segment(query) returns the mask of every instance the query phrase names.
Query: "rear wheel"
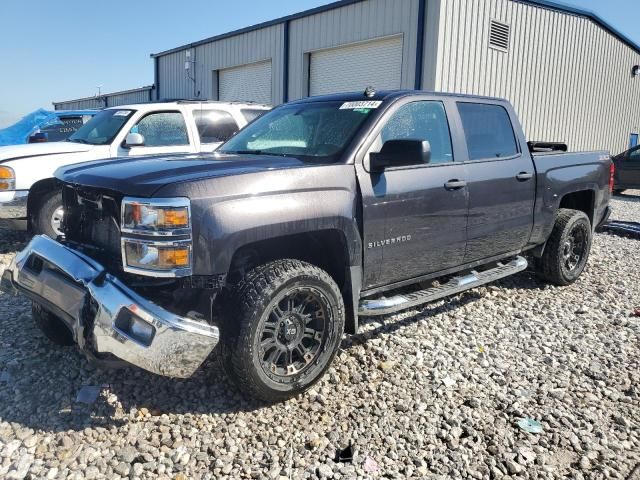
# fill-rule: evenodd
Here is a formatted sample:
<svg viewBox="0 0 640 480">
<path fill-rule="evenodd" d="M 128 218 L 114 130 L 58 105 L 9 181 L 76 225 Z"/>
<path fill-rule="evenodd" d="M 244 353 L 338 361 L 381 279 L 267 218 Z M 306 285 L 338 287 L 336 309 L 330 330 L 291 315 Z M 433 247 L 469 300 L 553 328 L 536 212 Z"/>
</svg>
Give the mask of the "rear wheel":
<svg viewBox="0 0 640 480">
<path fill-rule="evenodd" d="M 539 263 L 538 272 L 549 282 L 559 285 L 568 285 L 575 282 L 585 269 L 590 251 L 592 239 L 592 230 L 590 220 L 584 212 L 570 209 L 559 209 L 553 229 L 545 247 L 543 255 Z"/>
<path fill-rule="evenodd" d="M 70 346 L 74 344 L 73 336 L 71 332 L 61 319 L 49 312 L 45 310 L 37 303 L 32 303 L 32 317 L 36 325 L 49 341 L 57 345 L 64 346 Z"/>
<path fill-rule="evenodd" d="M 46 235 L 54 239 L 63 234 L 61 228 L 61 224 L 64 212 L 62 202 L 62 196 L 60 191 L 54 191 L 43 196 L 37 206 L 37 210 L 34 214 L 33 223 L 34 233 Z"/>
<path fill-rule="evenodd" d="M 318 267 L 296 260 L 278 260 L 253 269 L 243 279 L 237 287 L 222 329 L 222 362 L 230 376 L 245 393 L 269 402 L 284 400 L 305 391 L 321 378 L 329 366 L 338 348 L 344 329 L 344 306 L 340 290 L 329 274 Z"/>
</svg>

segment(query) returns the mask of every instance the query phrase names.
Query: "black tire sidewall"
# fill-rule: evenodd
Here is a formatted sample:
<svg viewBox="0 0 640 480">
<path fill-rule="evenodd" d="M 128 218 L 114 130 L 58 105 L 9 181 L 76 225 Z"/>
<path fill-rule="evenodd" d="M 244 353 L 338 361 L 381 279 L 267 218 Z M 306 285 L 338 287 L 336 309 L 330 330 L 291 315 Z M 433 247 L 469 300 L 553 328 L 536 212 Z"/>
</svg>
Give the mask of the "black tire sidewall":
<svg viewBox="0 0 640 480">
<path fill-rule="evenodd" d="M 568 285 L 573 283 L 578 279 L 585 269 L 589 258 L 593 235 L 590 221 L 584 212 L 575 210 L 563 213 L 566 215 L 571 214 L 570 218 L 564 221 L 557 222 L 552 233 L 555 238 L 549 250 L 545 252 L 543 260 L 548 279 L 559 285 Z M 575 269 L 568 271 L 564 264 L 563 257 L 563 247 L 570 233 L 581 223 L 586 233 L 586 243 L 585 250 L 578 266 Z"/>
<path fill-rule="evenodd" d="M 344 306 L 340 290 L 327 273 L 309 265 L 308 272 L 298 269 L 286 278 L 280 278 L 278 285 L 268 286 L 258 293 L 256 302 L 244 303 L 240 311 L 240 323 L 238 333 L 232 347 L 233 367 L 236 378 L 240 377 L 253 394 L 266 401 L 275 401 L 282 400 L 303 392 L 319 380 L 330 366 L 340 344 L 344 328 Z M 327 313 L 327 328 L 321 352 L 300 373 L 276 382 L 265 373 L 259 359 L 258 349 L 261 321 L 268 314 L 273 303 L 281 294 L 297 287 L 307 287 L 317 291 Z"/>
<path fill-rule="evenodd" d="M 36 326 L 51 343 L 61 346 L 71 346 L 75 344 L 72 333 L 66 326 L 63 321 L 56 316 L 45 310 L 38 303 L 32 303 L 32 317 Z"/>
<path fill-rule="evenodd" d="M 561 274 L 568 282 L 572 283 L 576 281 L 585 269 L 589 256 L 591 247 L 592 239 L 591 225 L 587 216 L 583 214 L 581 215 L 576 215 L 567 225 L 563 232 L 561 243 L 561 247 L 571 232 L 581 223 L 585 232 L 585 239 L 586 243 L 584 252 L 577 267 L 570 271 L 565 268 L 564 262 L 561 262 L 560 266 Z M 562 253 L 562 249 L 558 254 L 561 258 Z"/>
<path fill-rule="evenodd" d="M 62 206 L 62 195 L 60 191 L 56 191 L 48 194 L 40 201 L 37 212 L 35 212 L 34 229 L 34 233 L 47 235 L 51 238 L 56 239 L 58 236 L 51 225 L 51 219 L 55 211 Z"/>
</svg>

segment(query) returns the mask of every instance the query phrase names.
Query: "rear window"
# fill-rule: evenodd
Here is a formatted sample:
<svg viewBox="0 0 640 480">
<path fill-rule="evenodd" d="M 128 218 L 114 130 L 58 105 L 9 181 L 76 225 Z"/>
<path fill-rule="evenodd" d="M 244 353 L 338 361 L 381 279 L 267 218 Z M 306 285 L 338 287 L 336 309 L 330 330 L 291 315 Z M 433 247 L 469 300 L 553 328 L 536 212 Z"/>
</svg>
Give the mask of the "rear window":
<svg viewBox="0 0 640 480">
<path fill-rule="evenodd" d="M 223 142 L 232 137 L 239 128 L 236 122 L 229 113 L 221 110 L 193 110 L 194 119 L 198 130 L 201 143 L 207 144 Z"/>
<path fill-rule="evenodd" d="M 241 109 L 241 112 L 244 117 L 248 123 L 249 123 L 259 117 L 265 113 L 269 111 L 270 110 L 262 109 Z"/>
<path fill-rule="evenodd" d="M 462 122 L 467 144 L 470 160 L 492 159 L 510 157 L 518 154 L 518 149 L 513 129 L 508 113 L 505 108 L 499 105 L 495 105 L 472 103 L 457 103 Z"/>
</svg>

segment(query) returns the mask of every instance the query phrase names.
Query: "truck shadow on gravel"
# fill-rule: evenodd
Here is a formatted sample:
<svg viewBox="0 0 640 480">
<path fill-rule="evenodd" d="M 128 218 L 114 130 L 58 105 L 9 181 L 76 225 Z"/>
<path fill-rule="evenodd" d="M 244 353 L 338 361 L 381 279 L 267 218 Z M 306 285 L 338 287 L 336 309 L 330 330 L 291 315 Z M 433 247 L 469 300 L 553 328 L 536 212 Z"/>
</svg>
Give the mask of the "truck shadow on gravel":
<svg viewBox="0 0 640 480">
<path fill-rule="evenodd" d="M 215 357 L 207 361 L 191 379 L 173 379 L 158 376 L 133 367 L 116 369 L 106 369 L 90 364 L 79 351 L 72 347 L 64 348 L 51 345 L 33 325 L 28 301 L 22 297 L 8 298 L 3 294 L 0 298 L 0 307 L 5 311 L 19 312 L 8 323 L 15 323 L 0 331 L 0 344 L 6 350 L 0 354 L 0 372 L 9 372 L 9 381 L 0 381 L 0 417 L 3 421 L 26 428 L 50 432 L 79 431 L 88 428 L 117 428 L 137 422 L 150 422 L 158 425 L 175 423 L 177 415 L 220 415 L 254 411 L 266 407 L 264 403 L 243 397 L 225 377 Z M 454 311 L 486 297 L 481 291 L 473 290 L 423 308 L 411 310 L 398 320 L 386 317 L 380 319 L 366 318 L 362 320 L 363 332 L 343 338 L 342 349 L 347 350 L 377 336 L 390 335 L 417 322 L 426 321 L 434 315 Z M 493 287 L 512 289 L 537 289 L 545 286 L 530 272 L 524 272 L 513 277 L 494 283 Z M 78 393 L 83 386 L 99 387 L 100 393 L 94 403 L 84 404 L 76 401 Z"/>
<path fill-rule="evenodd" d="M 436 315 L 455 311 L 465 306 L 486 298 L 478 289 L 472 289 L 453 297 L 447 298 L 437 302 L 405 311 L 406 316 L 398 320 L 393 319 L 394 315 L 390 315 L 378 317 L 368 317 L 360 319 L 360 327 L 366 330 L 361 333 L 347 336 L 342 342 L 341 348 L 345 350 L 365 343 L 370 339 L 383 335 L 390 335 L 413 324 L 425 321 Z M 528 290 L 537 290 L 545 288 L 546 284 L 537 277 L 534 272 L 528 270 L 489 284 L 483 288 L 494 288 Z M 366 329 L 367 326 L 373 326 L 373 329 Z"/>
</svg>

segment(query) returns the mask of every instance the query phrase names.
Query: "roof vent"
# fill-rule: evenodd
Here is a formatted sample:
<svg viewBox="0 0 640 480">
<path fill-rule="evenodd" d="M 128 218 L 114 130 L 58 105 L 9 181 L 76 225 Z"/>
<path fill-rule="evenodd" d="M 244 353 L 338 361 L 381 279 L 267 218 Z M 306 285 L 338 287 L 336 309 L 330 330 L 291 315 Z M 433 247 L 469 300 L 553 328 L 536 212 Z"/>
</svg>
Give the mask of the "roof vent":
<svg viewBox="0 0 640 480">
<path fill-rule="evenodd" d="M 490 47 L 504 52 L 508 51 L 510 43 L 510 26 L 499 22 L 492 19 L 490 23 L 489 45 Z"/>
</svg>

